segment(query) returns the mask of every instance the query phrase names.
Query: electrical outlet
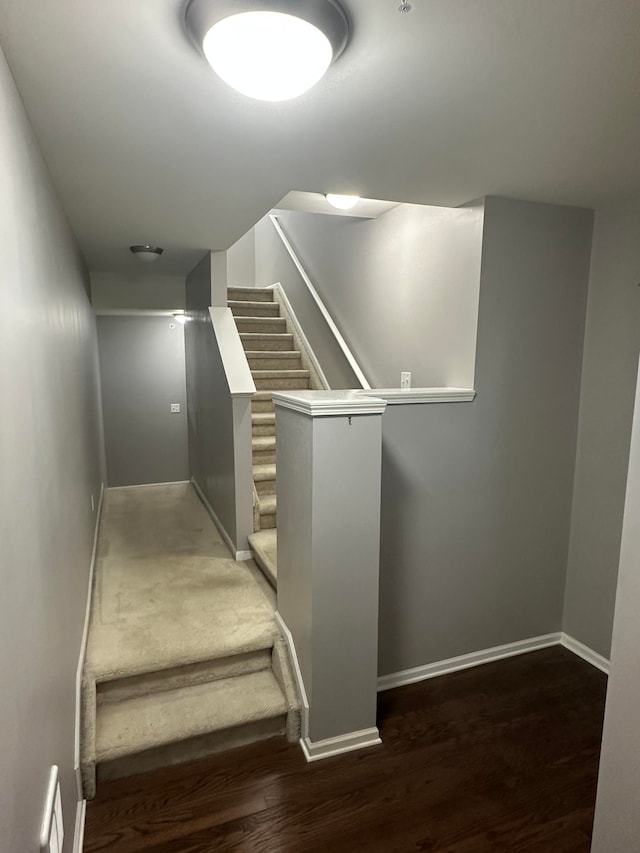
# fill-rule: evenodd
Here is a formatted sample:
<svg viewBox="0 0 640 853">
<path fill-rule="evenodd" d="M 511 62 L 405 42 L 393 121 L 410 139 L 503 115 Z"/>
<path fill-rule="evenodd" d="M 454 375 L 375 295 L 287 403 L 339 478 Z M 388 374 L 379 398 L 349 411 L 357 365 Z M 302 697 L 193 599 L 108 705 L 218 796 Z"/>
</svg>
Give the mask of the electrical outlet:
<svg viewBox="0 0 640 853">
<path fill-rule="evenodd" d="M 180 413 L 181 409 L 180 403 L 171 403 L 170 406 L 170 412 L 173 413 Z"/>
<path fill-rule="evenodd" d="M 64 836 L 60 786 L 58 775 L 59 767 L 55 765 L 51 767 L 47 790 L 40 836 L 40 853 L 62 853 Z"/>
<path fill-rule="evenodd" d="M 411 387 L 411 372 L 401 372 L 401 376 L 400 385 L 401 389 L 407 389 Z"/>
</svg>

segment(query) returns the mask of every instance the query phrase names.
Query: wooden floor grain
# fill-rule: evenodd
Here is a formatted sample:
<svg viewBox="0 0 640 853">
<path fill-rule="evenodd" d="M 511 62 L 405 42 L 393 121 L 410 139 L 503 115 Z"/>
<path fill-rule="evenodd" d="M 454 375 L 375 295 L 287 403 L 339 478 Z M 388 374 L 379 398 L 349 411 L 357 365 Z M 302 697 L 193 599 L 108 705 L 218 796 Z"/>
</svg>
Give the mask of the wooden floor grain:
<svg viewBox="0 0 640 853">
<path fill-rule="evenodd" d="M 561 647 L 554 647 L 379 694 L 379 722 L 383 745 L 307 765 L 298 747 L 276 739 L 189 764 L 100 785 L 96 799 L 88 805 L 84 850 L 124 853 L 225 853 L 297 853 L 370 851 L 374 853 L 585 853 L 589 851 L 606 684 L 605 676 Z"/>
</svg>

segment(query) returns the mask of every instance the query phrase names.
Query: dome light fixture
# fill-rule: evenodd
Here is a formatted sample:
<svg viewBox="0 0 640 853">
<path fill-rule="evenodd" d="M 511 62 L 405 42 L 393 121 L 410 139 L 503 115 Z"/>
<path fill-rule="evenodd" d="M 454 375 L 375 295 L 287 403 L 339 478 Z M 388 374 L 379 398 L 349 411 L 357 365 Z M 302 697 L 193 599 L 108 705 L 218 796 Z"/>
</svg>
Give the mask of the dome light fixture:
<svg viewBox="0 0 640 853">
<path fill-rule="evenodd" d="M 230 86 L 246 96 L 263 101 L 285 101 L 299 96 L 316 84 L 345 48 L 349 34 L 348 20 L 345 13 L 336 0 L 225 0 L 191 0 L 186 10 L 186 25 L 191 38 L 220 78 Z"/>
<path fill-rule="evenodd" d="M 135 245 L 130 246 L 130 250 L 137 258 L 143 262 L 148 263 L 156 261 L 164 251 L 162 248 L 149 245 Z"/>
<path fill-rule="evenodd" d="M 360 196 L 327 193 L 325 197 L 329 204 L 338 209 L 344 210 L 348 210 L 354 207 L 360 199 Z"/>
</svg>

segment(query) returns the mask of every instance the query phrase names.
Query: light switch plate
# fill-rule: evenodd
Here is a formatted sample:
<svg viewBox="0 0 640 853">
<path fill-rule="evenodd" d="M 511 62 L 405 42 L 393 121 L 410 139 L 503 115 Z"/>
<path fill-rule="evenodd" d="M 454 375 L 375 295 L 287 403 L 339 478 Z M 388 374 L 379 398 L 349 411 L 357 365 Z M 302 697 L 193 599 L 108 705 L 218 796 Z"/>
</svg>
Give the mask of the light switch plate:
<svg viewBox="0 0 640 853">
<path fill-rule="evenodd" d="M 411 387 L 411 372 L 401 372 L 401 378 L 400 387 L 407 389 Z"/>
<path fill-rule="evenodd" d="M 170 412 L 173 413 L 180 413 L 181 409 L 180 403 L 171 403 L 170 406 Z"/>
<path fill-rule="evenodd" d="M 60 786 L 58 777 L 59 769 L 57 765 L 52 765 L 47 788 L 40 838 L 40 853 L 62 853 L 64 836 Z"/>
</svg>

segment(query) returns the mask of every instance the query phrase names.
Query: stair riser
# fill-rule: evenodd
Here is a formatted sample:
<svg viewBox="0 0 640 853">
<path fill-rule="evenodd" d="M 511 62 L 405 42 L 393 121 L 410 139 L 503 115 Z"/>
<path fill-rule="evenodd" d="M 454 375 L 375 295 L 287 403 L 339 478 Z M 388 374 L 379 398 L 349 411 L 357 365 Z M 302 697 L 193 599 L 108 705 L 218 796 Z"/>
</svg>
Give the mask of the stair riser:
<svg viewBox="0 0 640 853">
<path fill-rule="evenodd" d="M 254 377 L 254 382 L 257 390 L 264 390 L 309 389 L 309 378 L 296 378 L 292 379 L 282 378 L 274 378 L 258 379 Z"/>
<path fill-rule="evenodd" d="M 282 335 L 282 337 L 271 337 L 267 335 L 247 337 L 245 333 L 241 338 L 245 351 L 283 352 L 294 350 L 293 335 Z"/>
<path fill-rule="evenodd" d="M 275 333 L 277 334 L 286 332 L 286 321 L 282 318 L 248 318 L 236 317 L 236 325 L 240 334 L 245 333 Z"/>
<path fill-rule="evenodd" d="M 253 414 L 262 413 L 275 413 L 275 406 L 272 400 L 262 401 L 256 400 L 252 400 L 251 409 Z"/>
<path fill-rule="evenodd" d="M 262 480 L 254 481 L 254 482 L 258 496 L 271 495 L 276 495 L 276 479 L 273 480 Z"/>
<path fill-rule="evenodd" d="M 262 450 L 258 451 L 254 450 L 253 452 L 252 459 L 253 464 L 267 464 L 276 462 L 276 455 L 275 450 Z"/>
<path fill-rule="evenodd" d="M 116 680 L 98 683 L 96 687 L 98 705 L 122 701 L 139 696 L 159 693 L 177 688 L 206 683 L 269 669 L 270 665 L 270 649 L 264 649 L 216 660 L 212 660 Z"/>
<path fill-rule="evenodd" d="M 276 303 L 264 303 L 244 306 L 240 305 L 232 306 L 232 313 L 234 317 L 239 318 L 247 317 L 254 318 L 260 318 L 264 317 L 275 318 L 279 318 L 279 305 Z"/>
<path fill-rule="evenodd" d="M 255 302 L 260 301 L 269 302 L 273 302 L 273 290 L 267 290 L 256 288 L 228 288 L 227 293 L 227 297 L 229 301 L 248 301 Z"/>
<path fill-rule="evenodd" d="M 257 357 L 252 356 L 247 358 L 251 370 L 302 370 L 302 362 L 299 355 L 293 355 L 286 354 L 285 357 L 271 357 L 264 355 Z"/>
<path fill-rule="evenodd" d="M 284 735 L 286 728 L 286 715 L 282 714 L 274 717 L 215 732 L 148 750 L 97 764 L 97 777 L 99 782 L 120 778 L 191 761 L 269 738 Z"/>
<path fill-rule="evenodd" d="M 277 514 L 260 514 L 260 530 L 275 529 L 277 526 Z"/>
<path fill-rule="evenodd" d="M 255 437 L 268 437 L 275 436 L 275 424 L 269 424 L 263 425 L 261 424 L 255 425 L 255 423 L 252 427 L 252 435 Z"/>
</svg>

